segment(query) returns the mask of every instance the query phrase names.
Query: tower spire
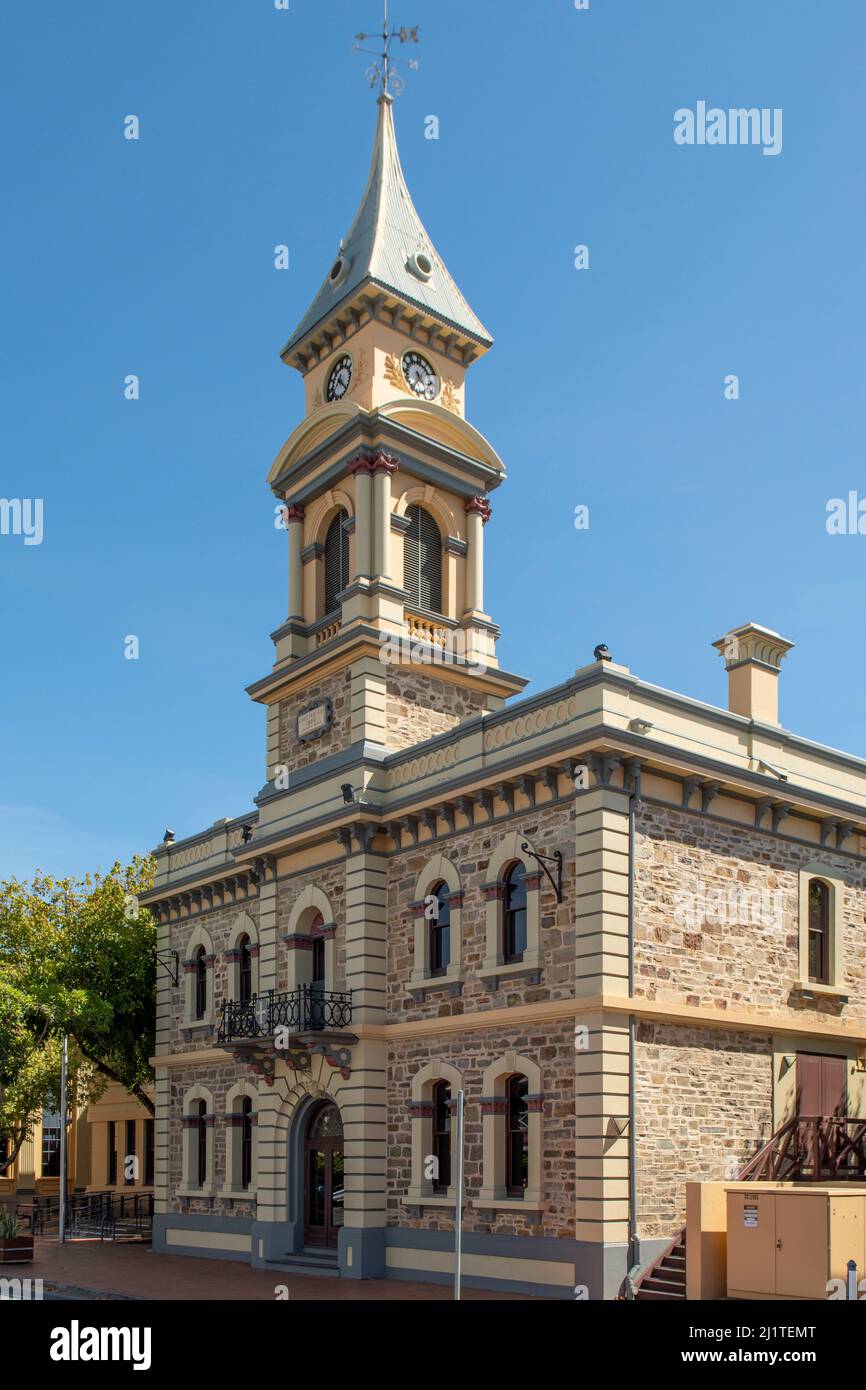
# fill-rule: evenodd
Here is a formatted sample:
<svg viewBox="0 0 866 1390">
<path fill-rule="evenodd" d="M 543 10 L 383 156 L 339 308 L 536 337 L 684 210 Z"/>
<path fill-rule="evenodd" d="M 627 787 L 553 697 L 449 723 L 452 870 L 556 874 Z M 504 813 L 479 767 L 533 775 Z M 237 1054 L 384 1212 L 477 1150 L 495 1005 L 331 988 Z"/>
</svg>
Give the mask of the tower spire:
<svg viewBox="0 0 866 1390">
<path fill-rule="evenodd" d="M 317 295 L 283 349 L 282 360 L 305 371 L 309 339 L 321 332 L 329 333 L 332 318 L 348 314 L 359 298 L 363 301 L 375 300 L 382 295 L 409 305 L 453 333 L 466 347 L 469 360 L 490 348 L 492 337 L 471 309 L 434 246 L 414 206 L 399 159 L 393 116 L 393 96 L 383 88 L 377 97 L 378 119 L 367 183 L 356 216 Z"/>
</svg>

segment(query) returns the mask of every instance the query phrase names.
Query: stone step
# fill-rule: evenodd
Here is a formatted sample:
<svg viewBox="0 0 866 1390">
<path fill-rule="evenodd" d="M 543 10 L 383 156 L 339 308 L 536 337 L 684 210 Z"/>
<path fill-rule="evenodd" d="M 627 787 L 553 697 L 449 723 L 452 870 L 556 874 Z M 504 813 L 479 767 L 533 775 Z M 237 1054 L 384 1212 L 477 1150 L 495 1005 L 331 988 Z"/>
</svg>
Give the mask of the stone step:
<svg viewBox="0 0 866 1390">
<path fill-rule="evenodd" d="M 306 1250 L 298 1253 L 287 1253 L 283 1260 L 275 1261 L 267 1261 L 267 1267 L 284 1272 L 317 1277 L 339 1277 L 339 1266 L 336 1252 Z"/>
</svg>

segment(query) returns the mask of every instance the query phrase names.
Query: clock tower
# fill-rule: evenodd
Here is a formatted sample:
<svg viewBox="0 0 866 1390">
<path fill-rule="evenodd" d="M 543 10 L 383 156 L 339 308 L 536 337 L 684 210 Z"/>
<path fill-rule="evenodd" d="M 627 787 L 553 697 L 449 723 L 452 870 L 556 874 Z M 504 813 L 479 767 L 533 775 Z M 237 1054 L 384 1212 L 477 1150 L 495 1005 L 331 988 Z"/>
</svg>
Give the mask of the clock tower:
<svg viewBox="0 0 866 1390">
<path fill-rule="evenodd" d="M 264 819 L 279 774 L 290 781 L 311 764 L 356 750 L 359 758 L 406 747 L 445 732 L 474 715 L 496 710 L 526 682 L 501 670 L 495 654 L 498 629 L 485 609 L 483 557 L 491 494 L 506 477 L 495 449 L 466 419 L 466 375 L 471 364 L 491 347 L 492 339 L 457 287 L 418 216 L 404 178 L 397 149 L 391 94 L 381 91 L 370 170 L 360 205 L 313 301 L 282 350 L 282 360 L 304 376 L 306 415 L 277 454 L 267 481 L 284 508 L 288 542 L 288 614 L 276 631 L 274 670 L 248 689 L 252 697 L 268 706 L 268 783 L 258 798 Z"/>
</svg>

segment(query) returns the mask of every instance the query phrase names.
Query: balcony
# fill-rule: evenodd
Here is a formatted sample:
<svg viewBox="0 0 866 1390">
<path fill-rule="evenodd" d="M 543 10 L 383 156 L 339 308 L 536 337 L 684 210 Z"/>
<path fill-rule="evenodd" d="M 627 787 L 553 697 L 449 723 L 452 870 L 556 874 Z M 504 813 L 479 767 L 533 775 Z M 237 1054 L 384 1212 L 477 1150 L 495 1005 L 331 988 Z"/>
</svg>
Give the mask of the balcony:
<svg viewBox="0 0 866 1390">
<path fill-rule="evenodd" d="M 352 1023 L 352 992 L 328 992 L 304 984 L 292 991 L 277 993 L 271 990 L 264 994 L 254 995 L 247 1001 L 224 1001 L 217 1042 L 223 1046 L 270 1041 L 280 1031 L 287 1030 L 290 1042 L 317 1043 L 332 1037 L 344 1044 L 355 1040 L 344 1032 Z"/>
</svg>

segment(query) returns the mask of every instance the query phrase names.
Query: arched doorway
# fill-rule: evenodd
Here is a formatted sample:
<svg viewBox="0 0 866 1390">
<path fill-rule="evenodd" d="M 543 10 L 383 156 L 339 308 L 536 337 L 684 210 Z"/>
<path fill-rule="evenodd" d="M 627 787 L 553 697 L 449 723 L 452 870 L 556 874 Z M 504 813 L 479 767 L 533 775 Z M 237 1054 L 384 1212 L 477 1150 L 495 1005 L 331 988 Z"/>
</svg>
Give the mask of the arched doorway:
<svg viewBox="0 0 866 1390">
<path fill-rule="evenodd" d="M 338 1106 L 327 1101 L 313 1112 L 308 1123 L 304 1147 L 304 1245 L 336 1248 L 344 1212 L 344 1163 L 342 1123 Z"/>
</svg>

